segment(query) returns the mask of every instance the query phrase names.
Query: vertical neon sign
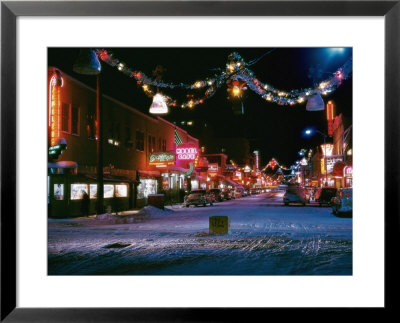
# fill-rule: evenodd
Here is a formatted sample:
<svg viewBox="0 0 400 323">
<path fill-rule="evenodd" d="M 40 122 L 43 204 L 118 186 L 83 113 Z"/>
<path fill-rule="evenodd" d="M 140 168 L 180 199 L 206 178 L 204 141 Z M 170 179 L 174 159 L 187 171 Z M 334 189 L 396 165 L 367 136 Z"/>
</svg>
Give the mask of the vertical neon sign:
<svg viewBox="0 0 400 323">
<path fill-rule="evenodd" d="M 334 109 L 332 101 L 329 101 L 327 104 L 327 112 L 328 130 L 328 134 L 331 138 L 333 134 L 333 127 L 334 113 Z"/>
<path fill-rule="evenodd" d="M 56 145 L 56 141 L 60 135 L 60 124 L 61 120 L 60 115 L 60 109 L 61 91 L 60 89 L 63 85 L 63 80 L 59 71 L 56 71 L 51 78 L 49 84 L 49 105 L 48 110 L 49 114 L 48 121 L 48 125 L 50 133 L 50 145 L 52 146 Z"/>
</svg>

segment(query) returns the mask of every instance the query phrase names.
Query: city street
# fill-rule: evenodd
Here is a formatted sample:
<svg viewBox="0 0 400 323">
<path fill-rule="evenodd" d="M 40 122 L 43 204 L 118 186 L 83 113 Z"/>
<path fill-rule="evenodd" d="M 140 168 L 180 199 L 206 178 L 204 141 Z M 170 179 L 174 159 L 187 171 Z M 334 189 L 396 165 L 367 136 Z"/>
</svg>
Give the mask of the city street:
<svg viewBox="0 0 400 323">
<path fill-rule="evenodd" d="M 163 211 L 149 205 L 140 211 L 126 212 L 118 216 L 105 215 L 99 220 L 94 216 L 82 218 L 60 219 L 48 219 L 48 274 L 53 275 L 352 275 L 352 219 L 333 216 L 330 207 L 321 207 L 315 204 L 284 206 L 282 201 L 283 191 L 252 195 L 238 199 L 216 203 L 212 206 L 186 208 L 179 205 L 169 206 Z M 224 215 L 230 217 L 230 229 L 227 235 L 209 235 L 209 216 Z"/>
</svg>

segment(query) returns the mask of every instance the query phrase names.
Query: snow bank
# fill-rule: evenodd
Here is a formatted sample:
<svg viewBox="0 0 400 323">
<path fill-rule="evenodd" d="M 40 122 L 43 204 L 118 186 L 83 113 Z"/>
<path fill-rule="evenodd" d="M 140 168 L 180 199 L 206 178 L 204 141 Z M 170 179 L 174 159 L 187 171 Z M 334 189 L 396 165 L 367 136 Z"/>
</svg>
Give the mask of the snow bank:
<svg viewBox="0 0 400 323">
<path fill-rule="evenodd" d="M 147 218 L 161 218 L 174 212 L 174 211 L 167 209 L 162 210 L 156 207 L 152 206 L 147 206 L 136 212 L 125 214 L 121 214 L 117 215 L 110 213 L 101 214 L 96 216 L 95 220 L 102 224 L 127 224 L 132 223 L 141 222 Z"/>
<path fill-rule="evenodd" d="M 169 215 L 174 212 L 170 209 L 166 209 L 166 208 L 163 210 L 153 206 L 147 206 L 143 208 L 137 213 L 139 215 L 143 215 L 147 217 L 153 217 L 151 218 L 158 217 L 163 217 L 167 215 Z"/>
</svg>

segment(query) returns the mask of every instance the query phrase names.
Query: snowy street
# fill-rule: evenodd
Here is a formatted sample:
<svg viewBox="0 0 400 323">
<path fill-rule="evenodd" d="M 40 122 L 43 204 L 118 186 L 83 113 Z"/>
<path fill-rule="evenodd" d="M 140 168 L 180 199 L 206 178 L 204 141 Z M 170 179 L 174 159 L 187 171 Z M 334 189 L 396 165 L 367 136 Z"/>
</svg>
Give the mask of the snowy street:
<svg viewBox="0 0 400 323">
<path fill-rule="evenodd" d="M 179 205 L 169 206 L 163 211 L 152 207 L 146 207 L 140 211 L 126 213 L 118 216 L 106 215 L 99 220 L 94 217 L 64 219 L 60 220 L 48 219 L 48 275 L 352 275 L 352 219 L 335 217 L 331 212 L 331 208 L 310 204 L 306 206 L 296 205 L 284 206 L 282 202 L 283 192 L 253 195 L 234 200 L 216 203 L 212 206 L 186 208 Z M 209 216 L 224 215 L 230 217 L 230 229 L 228 235 L 209 235 Z"/>
</svg>

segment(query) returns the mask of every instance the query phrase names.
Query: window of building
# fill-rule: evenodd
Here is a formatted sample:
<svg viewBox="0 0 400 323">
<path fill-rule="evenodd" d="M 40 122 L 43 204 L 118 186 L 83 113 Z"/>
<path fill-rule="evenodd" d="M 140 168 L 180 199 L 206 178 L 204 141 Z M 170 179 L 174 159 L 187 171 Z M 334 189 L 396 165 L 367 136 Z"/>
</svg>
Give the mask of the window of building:
<svg viewBox="0 0 400 323">
<path fill-rule="evenodd" d="M 140 183 L 137 188 L 137 197 L 138 199 L 147 198 L 149 194 L 156 194 L 157 192 L 157 180 L 153 179 L 140 179 Z"/>
<path fill-rule="evenodd" d="M 86 125 L 87 135 L 89 139 L 96 139 L 96 112 L 93 106 L 89 106 L 88 108 L 88 112 L 86 116 Z"/>
<path fill-rule="evenodd" d="M 136 131 L 136 149 L 140 151 L 144 151 L 144 133 L 140 131 Z"/>
<path fill-rule="evenodd" d="M 118 184 L 120 185 L 115 185 L 115 196 L 118 197 L 127 197 L 128 195 L 128 185 L 124 184 Z"/>
<path fill-rule="evenodd" d="M 162 151 L 166 152 L 165 151 L 167 150 L 167 146 L 166 141 L 164 138 L 162 141 Z"/>
<path fill-rule="evenodd" d="M 80 110 L 78 106 L 72 105 L 71 110 L 71 133 L 77 135 L 79 135 L 79 110 Z"/>
<path fill-rule="evenodd" d="M 83 194 L 84 192 L 88 193 L 88 185 L 86 184 L 76 183 L 78 184 L 71 184 L 71 200 L 79 200 L 83 198 Z"/>
<path fill-rule="evenodd" d="M 70 132 L 69 125 L 70 127 L 70 105 L 65 103 L 62 103 L 61 112 L 62 112 L 61 119 L 61 130 L 65 132 Z"/>
<path fill-rule="evenodd" d="M 148 149 L 149 153 L 155 152 L 156 146 L 155 141 L 155 137 L 149 135 L 148 138 Z"/>
<path fill-rule="evenodd" d="M 64 184 L 54 184 L 54 199 L 57 200 L 64 200 Z"/>
<path fill-rule="evenodd" d="M 90 199 L 94 199 L 97 198 L 97 184 L 90 184 L 90 188 L 89 186 L 90 192 Z"/>
<path fill-rule="evenodd" d="M 114 185 L 112 185 L 106 184 L 108 185 L 104 185 L 104 198 L 112 198 L 114 195 Z"/>
<path fill-rule="evenodd" d="M 133 142 L 131 136 L 131 130 L 129 126 L 128 125 L 125 129 L 125 138 L 126 138 L 125 142 L 125 146 L 128 148 L 133 148 Z"/>
</svg>

